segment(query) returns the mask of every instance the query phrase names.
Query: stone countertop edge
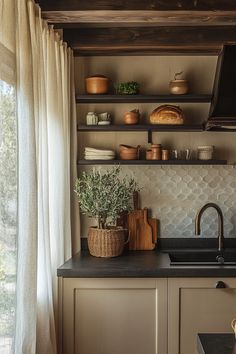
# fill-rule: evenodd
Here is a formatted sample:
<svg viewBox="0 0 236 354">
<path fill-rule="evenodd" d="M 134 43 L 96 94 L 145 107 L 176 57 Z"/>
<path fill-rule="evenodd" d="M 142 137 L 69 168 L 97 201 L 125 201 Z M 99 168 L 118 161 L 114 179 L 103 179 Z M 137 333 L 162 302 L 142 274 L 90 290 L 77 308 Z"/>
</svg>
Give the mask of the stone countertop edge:
<svg viewBox="0 0 236 354">
<path fill-rule="evenodd" d="M 235 354 L 236 352 L 236 343 L 235 339 L 234 334 L 226 333 L 205 333 L 203 334 L 198 334 L 197 339 L 197 349 L 199 354 Z"/>
<path fill-rule="evenodd" d="M 88 251 L 81 251 L 57 269 L 57 277 L 74 278 L 145 278 L 188 277 L 236 277 L 236 266 L 226 266 L 222 265 L 216 266 L 171 266 L 168 254 L 160 251 L 155 250 L 153 251 L 126 251 L 121 256 L 112 258 L 100 258 L 91 256 Z"/>
</svg>

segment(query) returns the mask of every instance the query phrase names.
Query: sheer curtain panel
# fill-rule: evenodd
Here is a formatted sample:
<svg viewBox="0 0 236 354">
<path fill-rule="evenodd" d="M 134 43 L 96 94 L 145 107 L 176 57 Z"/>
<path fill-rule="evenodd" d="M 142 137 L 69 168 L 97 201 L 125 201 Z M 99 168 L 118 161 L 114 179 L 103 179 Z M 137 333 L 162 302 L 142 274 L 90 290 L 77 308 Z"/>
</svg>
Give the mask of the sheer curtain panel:
<svg viewBox="0 0 236 354">
<path fill-rule="evenodd" d="M 73 53 L 61 40 L 58 34 L 42 20 L 39 7 L 31 0 L 16 0 L 16 40 L 18 109 L 19 131 L 19 213 L 18 222 L 19 228 L 17 298 L 17 312 L 15 354 L 56 354 L 57 296 L 57 286 L 56 269 L 71 256 L 71 201 L 74 177 L 71 173 L 71 162 L 75 160 L 75 155 L 71 156 L 71 126 L 76 126 L 74 88 L 74 82 L 72 78 L 73 66 Z M 72 153 L 76 154 L 75 148 Z"/>
<path fill-rule="evenodd" d="M 17 120 L 16 115 L 15 76 L 15 46 L 14 29 L 11 27 L 14 22 L 14 3 L 8 0 L 0 0 L 0 353 L 11 354 L 14 348 L 15 326 L 16 292 L 17 240 Z"/>
</svg>

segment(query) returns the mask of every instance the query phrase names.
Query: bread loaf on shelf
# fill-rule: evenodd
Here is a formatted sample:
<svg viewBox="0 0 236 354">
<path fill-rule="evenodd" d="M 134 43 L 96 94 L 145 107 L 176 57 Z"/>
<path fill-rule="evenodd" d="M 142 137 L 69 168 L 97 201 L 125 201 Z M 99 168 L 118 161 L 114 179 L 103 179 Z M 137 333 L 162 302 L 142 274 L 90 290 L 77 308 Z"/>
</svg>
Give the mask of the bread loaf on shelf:
<svg viewBox="0 0 236 354">
<path fill-rule="evenodd" d="M 184 123 L 184 116 L 183 112 L 180 108 L 180 107 L 172 105 L 162 105 L 158 107 L 151 113 L 150 118 L 150 123 L 153 124 L 171 124 L 176 125 L 174 124 L 180 125 Z"/>
</svg>

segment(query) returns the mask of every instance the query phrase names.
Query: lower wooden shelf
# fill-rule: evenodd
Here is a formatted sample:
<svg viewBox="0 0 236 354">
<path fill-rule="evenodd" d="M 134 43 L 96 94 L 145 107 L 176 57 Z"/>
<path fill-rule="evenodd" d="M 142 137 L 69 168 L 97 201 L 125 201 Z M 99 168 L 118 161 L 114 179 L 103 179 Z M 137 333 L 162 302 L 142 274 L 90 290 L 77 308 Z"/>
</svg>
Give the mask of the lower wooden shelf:
<svg viewBox="0 0 236 354">
<path fill-rule="evenodd" d="M 227 164 L 227 160 L 169 160 L 165 161 L 161 160 L 78 160 L 77 164 L 80 165 L 225 165 Z"/>
</svg>

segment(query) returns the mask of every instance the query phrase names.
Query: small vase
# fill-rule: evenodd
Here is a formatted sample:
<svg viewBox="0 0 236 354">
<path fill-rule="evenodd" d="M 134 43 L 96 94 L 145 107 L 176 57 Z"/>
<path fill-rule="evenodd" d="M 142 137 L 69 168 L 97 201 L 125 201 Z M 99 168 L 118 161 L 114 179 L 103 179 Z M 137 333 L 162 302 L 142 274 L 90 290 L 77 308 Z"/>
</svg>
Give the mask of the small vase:
<svg viewBox="0 0 236 354">
<path fill-rule="evenodd" d="M 170 81 L 169 85 L 170 93 L 173 94 L 180 94 L 178 95 L 187 94 L 189 90 L 189 89 L 187 80 L 181 79 L 183 80 L 177 79 L 179 80 L 174 80 Z"/>
</svg>

